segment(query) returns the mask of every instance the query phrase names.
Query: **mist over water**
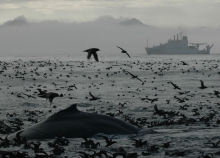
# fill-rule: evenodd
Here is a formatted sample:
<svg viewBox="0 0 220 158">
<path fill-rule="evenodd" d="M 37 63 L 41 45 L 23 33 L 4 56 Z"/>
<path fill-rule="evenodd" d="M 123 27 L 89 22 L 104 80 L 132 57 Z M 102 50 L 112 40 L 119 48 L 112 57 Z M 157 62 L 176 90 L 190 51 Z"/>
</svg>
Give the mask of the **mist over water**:
<svg viewBox="0 0 220 158">
<path fill-rule="evenodd" d="M 150 47 L 164 43 L 178 33 L 181 32 L 188 37 L 189 43 L 201 43 L 214 44 L 211 50 L 211 54 L 219 54 L 220 28 L 208 28 L 204 27 L 194 28 L 185 28 L 181 27 L 177 28 L 157 28 L 146 24 L 145 26 L 139 25 L 123 25 L 120 23 L 126 19 L 117 19 L 107 16 L 93 21 L 78 23 L 72 23 L 53 21 L 32 22 L 23 17 L 24 18 L 18 18 L 3 24 L 0 28 L 0 56 L 38 56 L 71 55 L 81 55 L 83 50 L 95 47 L 101 50 L 99 53 L 103 55 L 116 55 L 121 51 L 115 46 L 119 46 L 127 50 L 131 56 L 139 54 L 146 54 L 144 47 L 147 47 L 147 39 L 149 48 Z M 200 46 L 200 50 L 205 47 Z"/>
</svg>

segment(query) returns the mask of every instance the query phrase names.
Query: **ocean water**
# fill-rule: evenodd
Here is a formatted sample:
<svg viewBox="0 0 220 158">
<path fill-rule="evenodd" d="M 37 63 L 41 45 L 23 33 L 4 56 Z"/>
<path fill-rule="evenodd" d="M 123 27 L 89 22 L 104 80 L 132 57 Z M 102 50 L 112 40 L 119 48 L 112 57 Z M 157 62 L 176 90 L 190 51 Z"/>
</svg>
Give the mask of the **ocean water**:
<svg viewBox="0 0 220 158">
<path fill-rule="evenodd" d="M 128 58 L 125 54 L 118 53 L 120 54 L 113 53 L 115 54 L 104 54 L 98 53 L 100 61 L 133 61 L 137 60 L 145 62 L 149 60 L 153 60 L 155 59 L 160 61 L 161 60 L 173 59 L 180 60 L 187 60 L 185 61 L 192 60 L 217 60 L 220 58 L 220 54 L 212 54 L 188 55 L 148 55 L 139 52 L 136 54 L 130 54 L 132 58 Z M 2 61 L 10 61 L 22 59 L 23 60 L 56 60 L 58 59 L 62 61 L 83 61 L 87 62 L 86 55 L 83 51 L 81 55 L 77 54 L 77 55 L 72 54 L 64 55 L 66 54 L 61 55 L 39 56 L 38 55 L 34 56 L 21 56 L 17 55 L 13 56 L 9 56 L 3 55 L 5 56 L 0 55 L 1 62 Z"/>
<path fill-rule="evenodd" d="M 55 113 L 70 106 L 72 103 L 86 103 L 85 106 L 78 107 L 81 111 L 95 112 L 103 114 L 114 113 L 116 118 L 125 120 L 125 114 L 142 129 L 138 135 L 117 136 L 114 140 L 118 142 L 107 148 L 104 140 L 96 137 L 92 138 L 95 142 L 100 142 L 101 144 L 95 151 L 105 150 L 109 152 L 109 156 L 117 152 L 122 152 L 128 155 L 135 152 L 139 157 L 202 157 L 209 153 L 214 154 L 214 157 L 220 157 L 218 153 L 220 148 L 216 143 L 220 140 L 220 116 L 219 112 L 220 106 L 220 70 L 219 65 L 220 59 L 220 55 L 175 55 L 157 56 L 144 54 L 134 55 L 129 59 L 125 54 L 120 54 L 115 56 L 107 55 L 99 55 L 100 62 L 95 62 L 92 58 L 89 62 L 85 56 L 64 55 L 60 56 L 32 57 L 0 57 L 0 92 L 0 98 L 1 102 L 0 107 L 0 120 L 9 126 L 13 126 L 9 123 L 17 118 L 21 119 L 24 124 L 20 127 L 24 129 L 35 124 L 34 120 L 41 121 Z M 80 157 L 80 150 L 92 155 L 93 150 L 79 146 L 84 139 L 78 138 L 69 138 L 70 144 L 64 147 L 66 151 L 59 156 L 62 157 Z M 37 88 L 64 94 L 63 98 L 55 98 L 51 106 L 45 99 L 37 97 Z M 10 147 L 0 149 L 6 151 L 26 151 L 32 156 L 36 156 L 32 149 L 24 149 L 23 146 L 14 146 L 10 145 Z M 39 110 L 44 112 L 32 117 L 32 122 L 23 110 Z M 47 142 L 52 140 L 41 140 L 41 146 L 47 154 L 52 154 L 52 149 L 48 147 Z M 135 147 L 134 141 L 130 138 L 147 140 L 147 144 L 140 147 Z M 89 90 L 94 95 L 102 99 L 95 101 L 89 101 Z M 68 87 L 75 84 L 77 88 L 68 92 Z M 132 79 L 132 76 L 128 72 L 137 75 L 140 80 Z M 207 88 L 200 89 L 201 84 L 200 80 L 202 80 Z M 162 146 L 165 142 L 171 142 L 168 148 Z M 8 135 L 0 131 L 0 137 L 4 138 Z M 180 89 L 175 89 L 171 82 L 177 85 Z M 6 115 L 14 113 L 18 114 L 11 117 Z M 119 115 L 118 110 L 124 112 Z M 146 156 L 142 152 L 150 154 Z M 125 103 L 124 107 L 119 105 Z M 51 67 L 54 71 L 49 71 Z M 36 98 L 26 96 L 31 95 Z M 156 149 L 152 147 L 156 145 Z"/>
</svg>

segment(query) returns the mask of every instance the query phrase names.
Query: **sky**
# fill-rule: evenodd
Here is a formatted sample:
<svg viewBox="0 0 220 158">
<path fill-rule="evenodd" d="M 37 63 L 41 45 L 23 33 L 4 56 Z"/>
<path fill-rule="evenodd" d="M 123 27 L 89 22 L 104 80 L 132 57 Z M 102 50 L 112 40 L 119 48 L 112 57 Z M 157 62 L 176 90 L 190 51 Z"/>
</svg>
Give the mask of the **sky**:
<svg viewBox="0 0 220 158">
<path fill-rule="evenodd" d="M 68 21 L 72 22 L 75 21 L 79 22 L 86 21 L 90 21 L 95 19 L 101 16 L 109 15 L 115 18 L 136 18 L 140 20 L 144 23 L 148 25 L 152 25 L 158 27 L 179 27 L 177 26 L 196 27 L 200 26 L 209 27 L 219 27 L 220 25 L 219 17 L 220 13 L 220 0 L 119 0 L 121 1 L 115 0 L 0 0 L 0 24 L 4 23 L 5 21 L 13 19 L 16 17 L 23 15 L 28 19 L 35 21 L 50 20 Z"/>
</svg>

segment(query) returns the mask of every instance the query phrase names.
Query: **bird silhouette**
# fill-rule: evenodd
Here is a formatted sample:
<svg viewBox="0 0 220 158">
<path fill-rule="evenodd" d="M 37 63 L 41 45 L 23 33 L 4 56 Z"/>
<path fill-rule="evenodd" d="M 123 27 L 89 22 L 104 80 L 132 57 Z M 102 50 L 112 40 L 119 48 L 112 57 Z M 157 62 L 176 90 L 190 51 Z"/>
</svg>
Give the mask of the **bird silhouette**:
<svg viewBox="0 0 220 158">
<path fill-rule="evenodd" d="M 47 93 L 47 90 L 43 90 L 43 92 L 40 88 L 36 89 L 40 92 L 39 93 L 38 95 L 42 95 Z"/>
<path fill-rule="evenodd" d="M 202 89 L 206 89 L 208 87 L 205 86 L 203 81 L 201 80 L 200 79 L 201 85 L 202 86 L 198 88 Z"/>
<path fill-rule="evenodd" d="M 94 101 L 99 99 L 101 98 L 96 97 L 93 95 L 92 94 L 90 91 L 89 94 L 92 98 L 90 98 L 90 101 Z"/>
<path fill-rule="evenodd" d="M 112 141 L 112 139 L 116 136 L 118 135 L 115 135 L 110 138 L 110 139 L 106 136 L 98 135 L 96 136 L 101 137 L 105 139 L 106 143 L 107 143 L 105 147 L 111 146 L 112 144 L 116 143 L 116 141 Z"/>
<path fill-rule="evenodd" d="M 131 58 L 129 54 L 128 55 L 127 51 L 122 48 L 117 46 L 118 48 L 122 50 L 121 53 L 123 53 L 127 54 L 128 57 Z"/>
<path fill-rule="evenodd" d="M 178 100 L 179 104 L 180 103 L 186 102 L 184 101 L 188 99 L 185 97 L 182 99 L 175 96 L 173 97 Z"/>
<path fill-rule="evenodd" d="M 82 51 L 84 52 L 87 52 L 88 53 L 87 58 L 88 59 L 92 58 L 91 57 L 92 54 L 94 58 L 97 62 L 99 62 L 97 53 L 95 52 L 100 51 L 98 48 L 91 48 L 86 50 Z"/>
<path fill-rule="evenodd" d="M 183 64 L 181 65 L 189 65 L 185 62 L 183 61 L 179 61 Z"/>
<path fill-rule="evenodd" d="M 138 77 L 137 75 L 134 75 L 126 70 L 125 72 L 129 73 L 132 77 L 132 79 L 136 79 L 135 78 L 142 82 L 143 83 L 145 82 L 143 81 L 139 78 Z"/>
<path fill-rule="evenodd" d="M 141 147 L 147 144 L 147 141 L 143 141 L 143 139 L 137 139 L 139 140 L 135 139 L 131 139 L 131 140 L 136 142 L 135 143 L 131 145 L 134 145 L 136 148 Z"/>
<path fill-rule="evenodd" d="M 146 98 L 147 100 L 151 101 L 151 104 L 155 102 L 156 101 L 158 101 L 158 98 L 152 98 L 154 99 Z"/>
<path fill-rule="evenodd" d="M 174 89 L 179 89 L 180 90 L 182 89 L 177 86 L 177 85 L 170 81 L 171 82 L 167 82 L 173 85 Z"/>
<path fill-rule="evenodd" d="M 63 95 L 61 92 L 60 96 L 58 93 L 50 92 L 42 95 L 38 95 L 38 97 L 45 98 L 47 99 L 45 100 L 49 99 L 50 105 L 52 104 L 54 98 L 57 97 L 63 97 Z"/>
</svg>

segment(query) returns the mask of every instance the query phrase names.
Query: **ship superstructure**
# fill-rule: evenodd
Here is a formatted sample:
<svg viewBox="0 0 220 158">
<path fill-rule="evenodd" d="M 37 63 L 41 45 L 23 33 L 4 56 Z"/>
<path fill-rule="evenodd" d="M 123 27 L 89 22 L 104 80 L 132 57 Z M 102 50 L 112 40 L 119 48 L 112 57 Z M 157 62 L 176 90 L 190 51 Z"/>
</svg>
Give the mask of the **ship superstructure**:
<svg viewBox="0 0 220 158">
<path fill-rule="evenodd" d="M 154 46 L 151 48 L 145 48 L 147 53 L 147 54 L 151 55 L 155 55 L 159 54 L 162 55 L 171 54 L 169 55 L 176 54 L 210 54 L 210 49 L 212 48 L 213 44 L 210 46 L 205 43 L 189 43 L 191 45 L 188 45 L 188 42 L 187 36 L 182 36 L 182 33 L 179 34 L 178 33 L 176 37 L 175 35 L 173 39 L 169 39 L 167 43 L 158 45 L 159 46 Z M 199 50 L 199 46 L 201 45 L 206 45 L 205 49 L 201 50 Z"/>
</svg>

